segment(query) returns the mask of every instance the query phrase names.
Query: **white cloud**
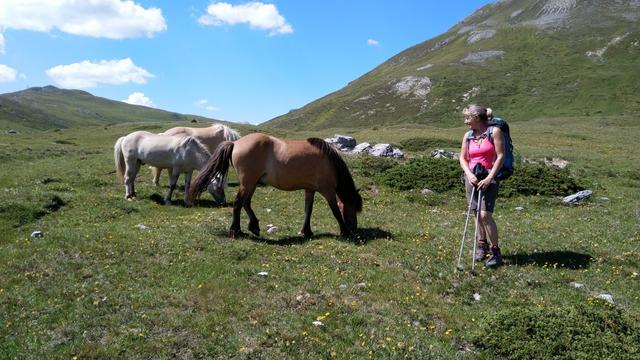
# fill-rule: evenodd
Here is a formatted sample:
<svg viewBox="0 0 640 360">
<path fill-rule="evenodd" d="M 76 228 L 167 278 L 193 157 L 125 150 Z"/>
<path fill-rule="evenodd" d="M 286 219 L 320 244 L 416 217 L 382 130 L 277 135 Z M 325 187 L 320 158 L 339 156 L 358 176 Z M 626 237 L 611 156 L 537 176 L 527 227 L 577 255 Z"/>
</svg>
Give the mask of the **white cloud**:
<svg viewBox="0 0 640 360">
<path fill-rule="evenodd" d="M 195 102 L 196 105 L 210 112 L 214 112 L 222 110 L 220 108 L 209 104 L 209 101 L 206 99 L 200 99 Z"/>
<path fill-rule="evenodd" d="M 374 39 L 368 39 L 367 41 L 367 45 L 372 46 L 378 46 L 380 45 L 379 41 L 378 41 Z"/>
<path fill-rule="evenodd" d="M 0 82 L 9 82 L 16 81 L 16 75 L 19 73 L 6 65 L 0 64 Z"/>
<path fill-rule="evenodd" d="M 5 39 L 3 34 L 1 32 L 0 35 L 0 54 L 4 54 L 5 52 Z"/>
<path fill-rule="evenodd" d="M 129 104 L 135 105 L 139 105 L 154 108 L 158 107 L 144 94 L 140 92 L 135 92 L 131 94 L 130 94 L 128 98 L 122 101 Z"/>
<path fill-rule="evenodd" d="M 75 63 L 67 65 L 59 65 L 46 70 L 46 74 L 61 86 L 68 88 L 91 88 L 96 86 L 101 83 L 104 84 L 119 85 L 131 82 L 138 84 L 145 84 L 148 78 L 155 77 L 146 70 L 135 65 L 130 58 L 119 60 L 102 60 L 98 64 L 87 60 L 79 63 Z"/>
<path fill-rule="evenodd" d="M 214 26 L 231 25 L 246 23 L 252 28 L 268 31 L 270 36 L 292 33 L 293 28 L 278 11 L 275 5 L 258 2 L 251 2 L 244 4 L 235 6 L 224 2 L 210 4 L 207 10 L 207 14 L 200 17 L 197 21 L 201 24 Z"/>
<path fill-rule="evenodd" d="M 31 30 L 31 31 L 48 32 L 56 28 L 65 33 L 103 38 L 120 39 L 145 36 L 150 37 L 155 33 L 166 30 L 167 26 L 161 10 L 157 8 L 146 9 L 130 0 L 94 0 L 88 1 L 66 0 L 1 0 L 0 5 L 0 29 Z"/>
<path fill-rule="evenodd" d="M 11 82 L 15 81 L 17 73 L 18 72 L 14 69 L 5 65 L 1 64 L 0 65 L 0 83 L 3 82 Z"/>
</svg>

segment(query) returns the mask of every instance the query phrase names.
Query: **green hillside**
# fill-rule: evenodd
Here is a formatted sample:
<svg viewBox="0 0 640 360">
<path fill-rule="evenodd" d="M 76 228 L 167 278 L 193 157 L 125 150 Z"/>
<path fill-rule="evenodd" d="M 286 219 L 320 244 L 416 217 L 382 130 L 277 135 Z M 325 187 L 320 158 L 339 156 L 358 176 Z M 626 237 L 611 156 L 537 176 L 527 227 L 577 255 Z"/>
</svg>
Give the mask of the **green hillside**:
<svg viewBox="0 0 640 360">
<path fill-rule="evenodd" d="M 480 9 L 441 35 L 405 50 L 340 90 L 263 124 L 283 128 L 316 130 L 337 127 L 357 128 L 378 125 L 407 124 L 456 125 L 462 108 L 469 103 L 483 103 L 512 120 L 524 120 L 546 116 L 551 117 L 630 114 L 640 110 L 640 28 L 640 2 L 636 0 L 577 1 L 573 0 L 508 0 L 492 3 Z"/>
<path fill-rule="evenodd" d="M 165 122 L 186 121 L 209 122 L 214 120 L 203 117 L 174 113 L 142 106 L 132 105 L 119 101 L 111 100 L 94 96 L 84 91 L 59 89 L 52 86 L 35 87 L 22 91 L 0 95 L 0 129 L 37 129 L 42 130 L 56 128 L 66 128 L 90 125 L 103 125 L 130 122 Z"/>
</svg>

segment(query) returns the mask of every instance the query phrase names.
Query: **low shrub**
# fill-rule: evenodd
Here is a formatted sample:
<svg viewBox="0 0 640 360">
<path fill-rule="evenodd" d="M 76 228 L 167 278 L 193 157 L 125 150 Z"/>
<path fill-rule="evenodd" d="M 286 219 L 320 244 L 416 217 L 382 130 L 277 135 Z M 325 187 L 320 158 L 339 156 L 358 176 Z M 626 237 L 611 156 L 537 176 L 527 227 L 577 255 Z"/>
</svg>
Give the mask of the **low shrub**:
<svg viewBox="0 0 640 360">
<path fill-rule="evenodd" d="M 444 192 L 457 187 L 462 188 L 460 180 L 460 175 L 461 171 L 458 162 L 447 159 L 440 159 L 424 157 L 422 158 L 417 158 L 391 168 L 378 176 L 376 180 L 385 185 L 400 190 L 420 189 L 427 188 L 436 192 Z"/>
<path fill-rule="evenodd" d="M 390 161 L 395 164 L 392 160 L 374 160 L 361 164 L 363 176 L 375 176 L 375 181 L 392 188 L 404 191 L 413 189 L 417 190 L 427 188 L 437 192 L 442 192 L 457 189 L 462 190 L 461 171 L 458 161 L 441 158 L 422 157 L 388 167 L 384 161 Z M 583 189 L 571 175 L 568 170 L 550 166 L 533 164 L 518 164 L 513 176 L 509 179 L 502 182 L 500 188 L 500 196 L 509 197 L 516 195 L 526 195 L 565 196 Z"/>
<path fill-rule="evenodd" d="M 349 161 L 349 167 L 353 175 L 368 178 L 370 178 L 380 174 L 398 165 L 398 161 L 388 158 L 371 156 L 369 155 L 360 155 L 360 156 L 353 158 Z"/>
<path fill-rule="evenodd" d="M 600 300 L 595 300 L 578 305 L 549 308 L 513 308 L 491 313 L 479 321 L 477 332 L 472 334 L 472 341 L 481 354 L 481 358 L 522 359 L 636 359 L 640 357 L 640 327 L 620 310 L 613 305 Z"/>
<path fill-rule="evenodd" d="M 400 144 L 403 150 L 410 151 L 423 151 L 432 150 L 438 148 L 460 148 L 460 142 L 458 141 L 443 139 L 420 137 L 406 139 L 401 141 Z"/>
<path fill-rule="evenodd" d="M 500 192 L 500 196 L 504 196 L 509 197 L 517 194 L 522 195 L 536 195 L 563 196 L 572 194 L 583 189 L 571 175 L 567 169 L 563 169 L 556 167 L 537 164 L 518 164 L 514 174 L 511 178 L 501 183 Z"/>
</svg>

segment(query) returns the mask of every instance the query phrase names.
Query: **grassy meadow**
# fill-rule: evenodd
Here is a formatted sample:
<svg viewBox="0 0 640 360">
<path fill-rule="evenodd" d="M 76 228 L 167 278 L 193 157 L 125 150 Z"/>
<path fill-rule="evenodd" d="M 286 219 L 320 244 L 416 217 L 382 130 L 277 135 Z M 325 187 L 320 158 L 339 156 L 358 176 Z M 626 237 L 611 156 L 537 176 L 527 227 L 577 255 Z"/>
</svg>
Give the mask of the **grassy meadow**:
<svg viewBox="0 0 640 360">
<path fill-rule="evenodd" d="M 514 196 L 498 200 L 495 216 L 507 265 L 492 271 L 478 263 L 476 276 L 470 273 L 470 242 L 464 256 L 467 272 L 454 271 L 467 209 L 462 190 L 431 195 L 393 190 L 356 170 L 359 159 L 348 158 L 365 203 L 359 221 L 361 241 L 339 238 L 337 225 L 323 199 L 317 195 L 312 220 L 315 237 L 306 240 L 297 235 L 303 220 L 304 192 L 284 192 L 267 187 L 258 187 L 252 203 L 262 229 L 262 237 L 227 238 L 232 209 L 214 206 L 207 193 L 197 207 L 183 208 L 181 189 L 174 193 L 174 205 L 161 205 L 168 181 L 164 173 L 161 188 L 152 187 L 150 171 L 144 166 L 137 180 L 138 200 L 131 202 L 124 200 L 124 186 L 116 182 L 112 147 L 117 137 L 137 129 L 162 130 L 177 124 L 133 124 L 0 134 L 0 359 L 123 359 L 176 358 L 180 359 L 393 358 L 638 358 L 640 338 L 640 173 L 638 165 L 640 126 L 635 117 L 547 118 L 511 123 L 517 156 L 536 159 L 558 157 L 569 161 L 568 172 L 593 193 L 591 200 L 579 206 L 562 206 L 561 196 Z M 464 127 L 443 129 L 418 125 L 351 131 L 294 132 L 259 129 L 285 138 L 329 137 L 337 133 L 352 135 L 360 142 L 400 144 L 404 139 L 422 137 L 449 142 L 463 138 Z M 232 176 L 227 198 L 232 199 L 237 188 Z M 612 294 L 614 305 L 597 298 L 602 293 Z M 428 154 L 428 150 L 407 153 L 408 158 Z M 266 224 L 277 226 L 277 232 L 266 234 Z M 238 126 L 243 134 L 257 129 Z M 242 226 L 245 231 L 248 218 L 243 211 Z M 37 229 L 44 237 L 29 237 Z"/>
</svg>

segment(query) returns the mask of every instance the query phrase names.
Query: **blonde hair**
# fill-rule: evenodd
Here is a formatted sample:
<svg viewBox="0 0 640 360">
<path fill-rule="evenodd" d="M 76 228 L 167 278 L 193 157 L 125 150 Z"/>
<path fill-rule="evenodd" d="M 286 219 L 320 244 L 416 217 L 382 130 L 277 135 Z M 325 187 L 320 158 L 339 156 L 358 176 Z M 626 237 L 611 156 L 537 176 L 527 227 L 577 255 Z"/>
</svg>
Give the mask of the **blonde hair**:
<svg viewBox="0 0 640 360">
<path fill-rule="evenodd" d="M 476 104 L 471 104 L 463 109 L 463 115 L 468 116 L 477 116 L 481 121 L 486 122 L 493 118 L 493 110 L 490 108 L 486 108 L 480 105 Z"/>
</svg>

